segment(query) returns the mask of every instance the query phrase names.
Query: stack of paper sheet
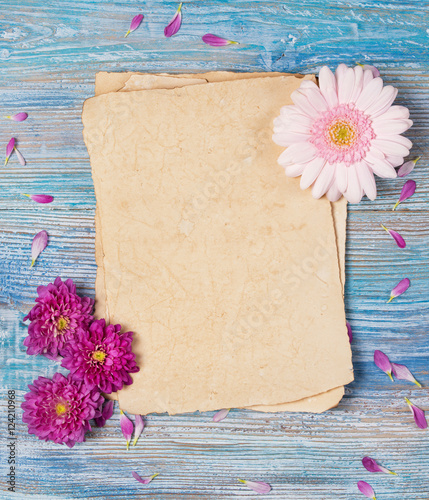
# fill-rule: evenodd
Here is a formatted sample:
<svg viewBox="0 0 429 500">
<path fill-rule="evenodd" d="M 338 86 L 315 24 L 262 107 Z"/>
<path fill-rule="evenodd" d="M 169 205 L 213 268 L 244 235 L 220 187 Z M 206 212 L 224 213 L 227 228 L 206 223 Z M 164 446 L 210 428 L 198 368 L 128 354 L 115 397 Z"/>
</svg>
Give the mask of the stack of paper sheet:
<svg viewBox="0 0 429 500">
<path fill-rule="evenodd" d="M 176 413 L 240 407 L 266 411 L 324 411 L 336 405 L 344 394 L 344 385 L 353 380 L 351 352 L 347 334 L 343 302 L 346 208 L 344 200 L 331 205 L 326 199 L 314 200 L 309 191 L 301 191 L 298 180 L 287 178 L 276 160 L 283 149 L 271 142 L 273 122 L 283 105 L 292 104 L 290 94 L 299 87 L 303 77 L 274 73 L 237 73 L 216 72 L 194 75 L 160 75 L 125 73 L 98 73 L 96 81 L 96 96 L 86 101 L 83 112 L 84 137 L 90 156 L 97 202 L 96 225 L 96 256 L 98 268 L 96 286 L 97 315 L 135 332 L 133 346 L 141 371 L 133 376 L 134 383 L 118 393 L 121 408 L 132 413 L 170 412 Z"/>
</svg>

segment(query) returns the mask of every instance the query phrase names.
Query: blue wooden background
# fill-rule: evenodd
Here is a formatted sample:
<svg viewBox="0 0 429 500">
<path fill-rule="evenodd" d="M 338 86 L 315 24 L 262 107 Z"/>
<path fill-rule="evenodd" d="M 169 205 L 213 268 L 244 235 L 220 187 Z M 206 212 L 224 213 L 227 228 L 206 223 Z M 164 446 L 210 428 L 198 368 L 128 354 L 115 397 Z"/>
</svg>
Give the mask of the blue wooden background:
<svg viewBox="0 0 429 500">
<path fill-rule="evenodd" d="M 412 156 L 423 155 L 411 177 L 417 181 L 418 192 L 395 213 L 390 210 L 405 180 L 380 181 L 378 200 L 349 207 L 347 254 L 346 308 L 354 333 L 353 351 L 356 379 L 338 408 L 321 415 L 299 414 L 269 414 L 233 410 L 225 421 L 214 425 L 211 414 L 147 417 L 147 426 L 137 447 L 126 452 L 119 426 L 118 410 L 105 428 L 95 430 L 84 443 L 72 449 L 40 442 L 28 435 L 22 422 L 18 427 L 17 492 L 9 495 L 21 499 L 135 498 L 178 499 L 251 497 L 255 494 L 237 482 L 236 477 L 268 481 L 274 487 L 269 498 L 297 500 L 358 499 L 356 482 L 363 479 L 373 484 L 379 500 L 424 500 L 429 498 L 429 433 L 417 429 L 402 397 L 407 396 L 429 410 L 429 320 L 428 138 L 429 132 L 429 40 L 428 3 L 419 1 L 296 0 L 290 1 L 225 1 L 197 0 L 184 2 L 182 28 L 177 36 L 167 40 L 162 34 L 178 3 L 162 0 L 141 3 L 133 0 L 114 2 L 70 0 L 0 0 L 0 116 L 26 110 L 31 115 L 24 124 L 0 120 L 0 148 L 13 136 L 19 139 L 19 147 L 29 163 L 22 168 L 14 157 L 6 168 L 0 167 L 0 358 L 1 368 L 0 467 L 1 498 L 6 498 L 6 390 L 15 389 L 20 403 L 28 385 L 38 375 L 51 376 L 58 368 L 47 360 L 26 356 L 22 343 L 27 331 L 21 317 L 30 309 L 37 285 L 51 281 L 58 275 L 75 279 L 81 292 L 93 295 L 96 268 L 94 257 L 94 194 L 87 152 L 82 139 L 80 117 L 83 101 L 93 94 L 94 76 L 98 70 L 120 71 L 127 70 L 181 72 L 210 70 L 316 72 L 325 64 L 366 62 L 378 65 L 387 83 L 399 87 L 398 103 L 409 106 L 414 125 L 407 135 L 414 143 Z M 424 386 L 422 390 L 406 382 L 391 383 L 371 362 L 374 349 L 382 349 L 395 361 L 407 364 Z M 49 232 L 51 242 L 33 270 L 29 270 L 32 235 L 44 228 Z M 368 454 L 398 473 L 398 477 L 366 473 L 359 461 Z M 214 49 L 203 44 L 200 37 L 209 31 L 239 41 L 240 45 Z M 405 276 L 411 278 L 412 288 L 402 297 L 386 305 L 391 288 Z M 399 250 L 379 226 L 381 222 L 401 232 L 407 241 L 407 249 Z M 38 205 L 20 195 L 25 192 L 53 194 L 56 200 L 49 206 Z M 158 471 L 161 475 L 147 488 L 131 478 L 132 469 L 145 476 Z M 140 12 L 146 16 L 141 28 L 124 40 L 131 18 Z"/>
</svg>

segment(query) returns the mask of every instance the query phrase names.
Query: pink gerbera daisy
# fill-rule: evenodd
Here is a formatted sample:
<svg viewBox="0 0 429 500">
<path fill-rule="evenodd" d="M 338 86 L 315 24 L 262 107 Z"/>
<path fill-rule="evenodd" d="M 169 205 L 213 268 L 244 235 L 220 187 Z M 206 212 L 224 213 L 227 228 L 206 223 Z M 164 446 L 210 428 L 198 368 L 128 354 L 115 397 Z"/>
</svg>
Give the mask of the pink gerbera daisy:
<svg viewBox="0 0 429 500">
<path fill-rule="evenodd" d="M 76 286 L 70 278 L 63 283 L 59 276 L 53 283 L 37 288 L 38 297 L 35 305 L 24 319 L 31 321 L 28 330 L 28 335 L 23 343 L 27 348 L 27 355 L 41 354 L 52 359 L 57 359 L 67 342 L 74 337 L 78 328 L 88 326 L 93 319 L 91 312 L 95 301 L 87 297 L 80 298 L 76 293 Z"/>
<path fill-rule="evenodd" d="M 340 64 L 334 75 L 328 67 L 323 67 L 319 74 L 319 87 L 311 81 L 303 81 L 299 89 L 291 94 L 294 105 L 284 106 L 279 117 L 275 119 L 273 140 L 279 145 L 287 148 L 280 156 L 277 162 L 285 168 L 286 175 L 293 177 L 301 176 L 300 183 L 302 190 L 312 186 L 313 198 L 319 198 L 326 193 L 329 200 L 336 201 L 343 195 L 352 203 L 358 203 L 365 193 L 372 201 L 377 196 L 374 174 L 384 178 L 393 178 L 397 175 L 394 167 L 401 165 L 404 157 L 408 155 L 412 144 L 410 140 L 400 135 L 412 126 L 408 109 L 402 106 L 392 106 L 398 90 L 391 86 L 383 86 L 383 81 L 370 69 L 365 69 L 360 66 L 349 68 L 344 64 Z"/>
<path fill-rule="evenodd" d="M 28 424 L 29 433 L 36 435 L 40 439 L 66 445 L 71 448 L 77 442 L 85 441 L 85 433 L 91 430 L 89 420 L 100 417 L 101 413 L 100 409 L 104 399 L 98 390 L 86 387 L 84 383 L 73 380 L 70 375 L 67 377 L 57 372 L 51 380 L 44 377 L 40 377 L 34 381 L 33 385 L 29 385 L 30 392 L 24 396 L 25 401 L 22 405 L 23 411 L 23 422 Z"/>
<path fill-rule="evenodd" d="M 122 389 L 124 384 L 128 385 L 132 383 L 131 373 L 139 372 L 131 346 L 133 333 L 129 332 L 121 333 L 121 325 L 106 325 L 105 319 L 93 321 L 89 329 L 81 328 L 75 338 L 71 340 L 64 351 L 64 358 L 61 365 L 70 370 L 71 374 L 75 379 L 84 381 L 89 388 L 96 387 L 106 394 Z"/>
</svg>

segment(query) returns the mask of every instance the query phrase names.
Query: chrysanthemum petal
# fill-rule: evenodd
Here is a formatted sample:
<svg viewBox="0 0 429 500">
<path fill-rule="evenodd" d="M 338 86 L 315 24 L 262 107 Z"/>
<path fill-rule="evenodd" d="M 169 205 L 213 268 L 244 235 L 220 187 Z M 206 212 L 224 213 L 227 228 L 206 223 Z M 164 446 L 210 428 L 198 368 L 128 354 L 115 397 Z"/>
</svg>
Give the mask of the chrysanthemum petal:
<svg viewBox="0 0 429 500">
<path fill-rule="evenodd" d="M 400 197 L 398 201 L 394 206 L 392 210 L 395 210 L 398 205 L 402 202 L 413 196 L 416 190 L 416 183 L 415 181 L 410 179 L 406 181 L 401 191 Z"/>
<path fill-rule="evenodd" d="M 301 177 L 300 184 L 301 189 L 306 189 L 313 184 L 317 177 L 320 173 L 326 164 L 326 160 L 321 157 L 316 157 L 307 163 L 307 164 Z"/>
<path fill-rule="evenodd" d="M 402 162 L 397 165 L 401 165 L 401 166 L 398 171 L 397 175 L 399 176 L 397 177 L 404 177 L 413 171 L 414 168 L 417 162 L 421 157 L 420 156 L 415 159 L 411 161 L 401 164 Z"/>
<path fill-rule="evenodd" d="M 251 489 L 256 493 L 261 494 L 268 494 L 271 490 L 271 486 L 267 483 L 259 481 L 250 481 L 239 479 L 237 480 L 244 484 Z"/>
<path fill-rule="evenodd" d="M 105 402 L 103 403 L 100 416 L 94 419 L 97 426 L 98 427 L 102 427 L 105 425 L 106 421 L 112 417 L 114 409 L 114 400 L 105 400 Z"/>
<path fill-rule="evenodd" d="M 132 474 L 132 475 L 134 478 L 135 479 L 142 484 L 146 485 L 150 483 L 153 479 L 159 475 L 159 473 L 154 474 L 150 476 L 143 478 L 133 471 Z"/>
<path fill-rule="evenodd" d="M 390 235 L 394 240 L 398 246 L 400 248 L 404 248 L 406 247 L 406 243 L 403 237 L 397 232 L 393 230 L 389 229 L 382 224 L 381 225 L 381 226 L 384 230 L 390 234 Z"/>
<path fill-rule="evenodd" d="M 399 380 L 406 380 L 411 382 L 417 385 L 418 387 L 422 387 L 422 384 L 416 380 L 416 379 L 409 369 L 404 365 L 391 362 L 392 368 L 392 372 L 395 377 Z"/>
<path fill-rule="evenodd" d="M 182 18 L 181 12 L 182 4 L 181 2 L 176 12 L 164 30 L 164 34 L 166 37 L 170 37 L 176 34 L 179 30 L 181 26 Z"/>
<path fill-rule="evenodd" d="M 406 401 L 414 418 L 416 425 L 421 429 L 426 429 L 428 426 L 424 411 L 413 403 L 407 398 L 405 398 Z"/>
<path fill-rule="evenodd" d="M 405 278 L 402 280 L 392 289 L 388 303 L 389 303 L 395 298 L 403 294 L 410 286 L 410 280 L 407 278 Z"/>
<path fill-rule="evenodd" d="M 38 203 L 44 204 L 51 203 L 54 199 L 54 197 L 49 195 L 40 194 L 36 195 L 24 194 L 22 195 L 26 196 L 34 201 Z"/>
<path fill-rule="evenodd" d="M 373 459 L 369 457 L 365 457 L 361 460 L 363 465 L 369 472 L 376 473 L 384 473 L 388 474 L 397 475 L 396 473 L 380 465 Z"/>
<path fill-rule="evenodd" d="M 131 438 L 133 431 L 133 425 L 132 421 L 128 418 L 122 410 L 120 412 L 120 424 L 122 432 L 126 440 L 126 444 L 127 450 L 129 449 L 129 445 L 131 440 Z"/>
<path fill-rule="evenodd" d="M 229 413 L 230 411 L 230 409 L 222 409 L 215 413 L 215 414 L 213 417 L 213 422 L 219 422 L 225 419 Z"/>
<path fill-rule="evenodd" d="M 362 92 L 356 102 L 356 108 L 362 111 L 364 111 L 369 108 L 372 104 L 376 102 L 380 95 L 383 85 L 382 79 L 378 77 L 372 80 L 363 88 Z"/>
<path fill-rule="evenodd" d="M 326 163 L 325 164 L 314 183 L 312 190 L 312 196 L 316 199 L 318 199 L 324 195 L 328 190 L 331 185 L 335 172 L 335 164 Z"/>
<path fill-rule="evenodd" d="M 210 34 L 205 34 L 202 38 L 203 42 L 211 46 L 218 47 L 234 44 L 238 44 L 238 42 L 226 39 L 213 34 L 208 33 Z"/>
<path fill-rule="evenodd" d="M 6 156 L 4 164 L 4 166 L 6 166 L 13 151 L 14 151 L 15 145 L 15 139 L 13 138 L 11 138 L 8 143 L 6 147 Z"/>
<path fill-rule="evenodd" d="M 134 435 L 133 446 L 135 446 L 145 426 L 145 423 L 141 415 L 137 414 L 135 417 L 135 428 Z"/>
<path fill-rule="evenodd" d="M 379 368 L 388 375 L 392 382 L 393 382 L 392 372 L 392 368 L 391 363 L 387 355 L 381 351 L 375 349 L 374 354 L 374 362 L 378 368 Z"/>
<path fill-rule="evenodd" d="M 48 243 L 48 233 L 44 230 L 42 230 L 34 236 L 31 249 L 32 262 L 30 267 L 33 267 L 38 257 L 43 251 L 46 247 Z"/>
<path fill-rule="evenodd" d="M 134 16 L 130 24 L 130 27 L 125 36 L 126 37 L 131 33 L 137 29 L 143 21 L 144 17 L 142 14 L 140 14 L 135 16 Z"/>
<path fill-rule="evenodd" d="M 368 498 L 372 500 L 376 500 L 375 493 L 373 489 L 367 482 L 363 481 L 359 481 L 357 484 L 359 491 Z"/>
<path fill-rule="evenodd" d="M 5 117 L 7 118 L 17 122 L 21 122 L 26 120 L 28 118 L 28 114 L 25 112 L 20 112 L 13 115 L 7 116 Z"/>
<path fill-rule="evenodd" d="M 346 323 L 348 336 L 349 338 L 349 342 L 352 343 L 353 339 L 353 334 L 351 326 L 349 322 L 347 321 Z"/>
<path fill-rule="evenodd" d="M 26 161 L 25 159 L 19 150 L 15 147 L 14 149 L 17 156 L 18 160 L 22 167 L 26 165 Z"/>
</svg>

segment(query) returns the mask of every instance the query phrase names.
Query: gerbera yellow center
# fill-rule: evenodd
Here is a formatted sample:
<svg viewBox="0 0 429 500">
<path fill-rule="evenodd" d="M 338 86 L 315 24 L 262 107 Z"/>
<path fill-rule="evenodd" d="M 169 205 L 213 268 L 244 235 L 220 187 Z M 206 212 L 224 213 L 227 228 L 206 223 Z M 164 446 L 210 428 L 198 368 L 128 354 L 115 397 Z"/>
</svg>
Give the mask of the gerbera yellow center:
<svg viewBox="0 0 429 500">
<path fill-rule="evenodd" d="M 352 126 L 344 120 L 340 120 L 333 123 L 329 128 L 329 135 L 331 140 L 335 145 L 340 146 L 350 146 L 354 144 L 356 140 L 356 132 L 353 126 Z"/>
<path fill-rule="evenodd" d="M 58 332 L 61 333 L 69 326 L 70 320 L 69 318 L 61 316 L 58 320 L 57 322 L 57 326 L 56 327 Z"/>
<path fill-rule="evenodd" d="M 92 353 L 92 358 L 96 361 L 101 363 L 104 362 L 106 355 L 106 353 L 102 351 L 98 350 L 97 350 Z"/>
<path fill-rule="evenodd" d="M 67 412 L 68 408 L 67 404 L 63 402 L 58 402 L 55 407 L 56 414 L 59 416 L 60 416 Z"/>
</svg>

